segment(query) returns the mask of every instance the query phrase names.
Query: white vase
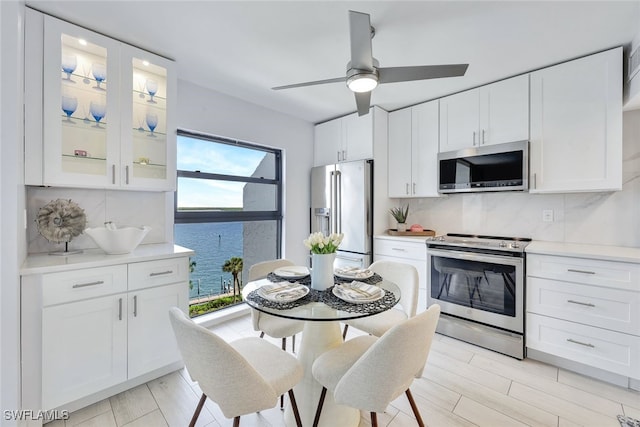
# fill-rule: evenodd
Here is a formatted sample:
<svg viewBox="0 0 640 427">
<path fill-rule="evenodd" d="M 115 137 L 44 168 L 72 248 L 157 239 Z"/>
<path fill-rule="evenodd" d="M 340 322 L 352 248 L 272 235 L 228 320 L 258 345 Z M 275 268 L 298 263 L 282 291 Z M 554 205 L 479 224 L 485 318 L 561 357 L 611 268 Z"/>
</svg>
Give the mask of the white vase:
<svg viewBox="0 0 640 427">
<path fill-rule="evenodd" d="M 312 256 L 311 283 L 311 288 L 317 290 L 323 291 L 333 286 L 334 284 L 334 263 L 336 255 L 335 253 L 325 254 L 314 254 Z"/>
<path fill-rule="evenodd" d="M 397 231 L 400 232 L 406 232 L 407 228 L 407 224 L 405 223 L 397 223 Z"/>
</svg>

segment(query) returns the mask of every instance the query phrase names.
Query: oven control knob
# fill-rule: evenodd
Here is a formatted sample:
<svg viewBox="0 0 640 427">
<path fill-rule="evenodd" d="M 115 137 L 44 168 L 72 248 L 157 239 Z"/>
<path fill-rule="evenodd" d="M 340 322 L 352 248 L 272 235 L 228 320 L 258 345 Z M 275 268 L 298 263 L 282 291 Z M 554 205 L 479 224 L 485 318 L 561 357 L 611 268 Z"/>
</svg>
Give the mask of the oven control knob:
<svg viewBox="0 0 640 427">
<path fill-rule="evenodd" d="M 437 240 L 440 241 L 445 241 L 445 236 L 442 235 L 438 237 Z"/>
<path fill-rule="evenodd" d="M 506 242 L 504 241 L 502 241 L 498 244 L 500 245 L 498 246 L 503 248 L 507 246 Z"/>
<path fill-rule="evenodd" d="M 520 247 L 517 241 L 515 241 L 510 244 L 510 246 L 511 248 L 516 249 Z"/>
</svg>

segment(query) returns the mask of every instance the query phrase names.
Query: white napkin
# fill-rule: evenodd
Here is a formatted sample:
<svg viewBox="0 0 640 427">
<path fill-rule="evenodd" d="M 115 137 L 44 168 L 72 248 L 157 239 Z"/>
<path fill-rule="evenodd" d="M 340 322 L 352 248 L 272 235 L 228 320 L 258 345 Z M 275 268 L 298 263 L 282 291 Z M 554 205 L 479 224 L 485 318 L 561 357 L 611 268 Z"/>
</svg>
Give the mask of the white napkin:
<svg viewBox="0 0 640 427">
<path fill-rule="evenodd" d="M 356 267 L 346 267 L 342 268 L 338 268 L 334 271 L 339 275 L 344 275 L 356 278 L 366 278 L 372 275 L 370 270 L 366 269 L 359 269 Z"/>
<path fill-rule="evenodd" d="M 382 289 L 376 286 L 353 280 L 351 283 L 335 285 L 339 293 L 349 299 L 356 300 L 374 300 L 379 298 L 382 294 Z"/>
<path fill-rule="evenodd" d="M 308 288 L 301 284 L 296 282 L 292 283 L 287 281 L 283 281 L 262 286 L 259 290 L 260 295 L 265 298 L 275 301 L 290 301 L 298 299 L 304 296 L 308 293 Z"/>
</svg>

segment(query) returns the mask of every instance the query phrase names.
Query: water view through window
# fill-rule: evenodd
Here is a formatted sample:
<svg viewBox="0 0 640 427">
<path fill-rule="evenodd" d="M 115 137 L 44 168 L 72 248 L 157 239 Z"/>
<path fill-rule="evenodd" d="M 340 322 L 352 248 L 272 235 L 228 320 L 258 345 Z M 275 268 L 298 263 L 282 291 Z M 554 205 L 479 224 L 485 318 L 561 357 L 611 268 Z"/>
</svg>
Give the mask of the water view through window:
<svg viewBox="0 0 640 427">
<path fill-rule="evenodd" d="M 279 257 L 281 237 L 281 152 L 277 150 L 240 142 L 179 131 L 177 151 L 178 178 L 177 182 L 174 237 L 175 243 L 194 250 L 196 254 L 191 257 L 192 269 L 190 276 L 190 303 L 192 316 L 203 314 L 229 304 L 237 303 L 241 299 L 235 298 L 223 303 L 224 299 L 238 293 L 250 266 L 254 263 Z"/>
</svg>

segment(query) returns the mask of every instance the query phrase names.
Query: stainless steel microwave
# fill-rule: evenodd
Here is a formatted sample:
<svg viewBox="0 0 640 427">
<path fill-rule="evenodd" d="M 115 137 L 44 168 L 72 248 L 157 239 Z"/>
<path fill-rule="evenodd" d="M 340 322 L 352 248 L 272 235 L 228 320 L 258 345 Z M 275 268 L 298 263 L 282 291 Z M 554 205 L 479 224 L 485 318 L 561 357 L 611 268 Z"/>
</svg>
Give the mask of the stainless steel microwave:
<svg viewBox="0 0 640 427">
<path fill-rule="evenodd" d="M 438 192 L 443 193 L 504 191 L 528 191 L 528 185 L 529 141 L 518 141 L 514 142 L 476 147 L 438 154 L 439 180 Z"/>
</svg>

